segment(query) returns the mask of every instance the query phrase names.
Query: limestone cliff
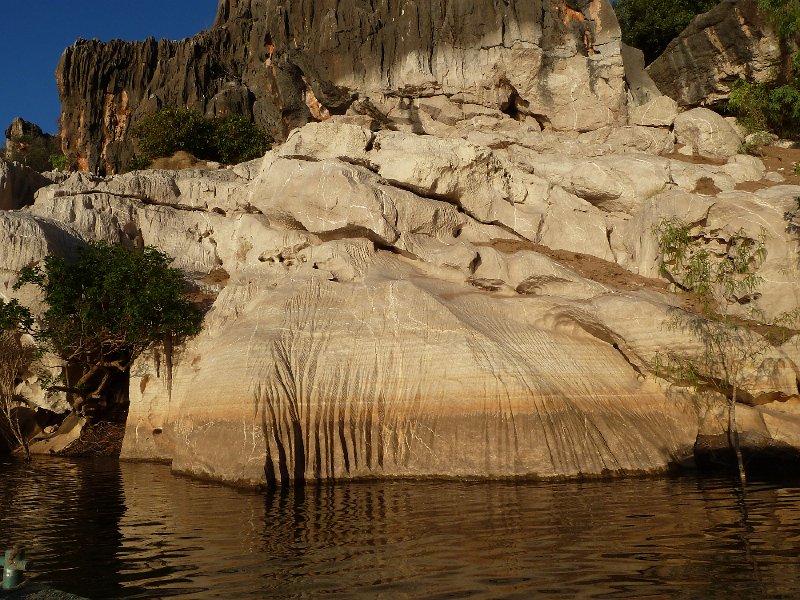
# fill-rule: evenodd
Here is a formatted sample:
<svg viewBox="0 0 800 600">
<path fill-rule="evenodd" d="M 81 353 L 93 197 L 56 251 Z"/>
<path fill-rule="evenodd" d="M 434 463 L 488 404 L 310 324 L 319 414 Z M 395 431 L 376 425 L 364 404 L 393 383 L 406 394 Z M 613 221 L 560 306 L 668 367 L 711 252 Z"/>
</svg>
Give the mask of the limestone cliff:
<svg viewBox="0 0 800 600">
<path fill-rule="evenodd" d="M 653 375 L 655 354 L 665 348 L 690 351 L 702 343 L 690 332 L 666 326 L 685 305 L 658 280 L 658 253 L 651 228 L 667 216 L 688 220 L 712 252 L 740 228 L 755 239 L 768 232 L 762 296 L 751 300 L 769 315 L 800 304 L 800 241 L 793 226 L 800 186 L 773 186 L 759 158 L 740 156 L 706 165 L 636 152 L 606 152 L 607 144 L 575 140 L 544 152 L 554 139 L 498 111 L 454 125 L 425 121 L 439 136 L 367 129 L 340 117 L 302 127 L 262 159 L 232 169 L 136 172 L 106 179 L 81 173 L 39 192 L 35 204 L 21 212 L 0 212 L 0 295 L 11 296 L 19 269 L 52 253 L 70 254 L 85 241 L 102 240 L 134 246 L 155 245 L 172 255 L 212 305 L 201 334 L 179 349 L 156 348 L 133 367 L 130 390 L 131 405 L 123 449 L 124 458 L 169 460 L 177 471 L 249 485 L 307 480 L 397 476 L 570 477 L 659 471 L 690 460 L 699 433 L 718 439 L 724 428 L 719 398 L 699 400 Z M 797 346 L 773 347 L 752 370 L 739 411 L 748 447 L 800 448 Z M 628 127 L 605 133 L 604 139 L 636 139 L 647 132 Z M 726 191 L 708 197 L 692 191 L 704 177 Z M 758 188 L 755 192 L 736 191 L 737 181 Z"/>
<path fill-rule="evenodd" d="M 132 156 L 133 148 L 127 132 L 140 115 L 167 105 L 186 106 L 212 115 L 241 112 L 281 139 L 295 126 L 346 112 L 356 100 L 368 100 L 383 113 L 405 110 L 414 98 L 444 96 L 460 104 L 478 105 L 536 119 L 540 124 L 560 130 L 590 131 L 626 121 L 626 100 L 618 23 L 608 0 L 511 0 L 507 2 L 444 0 L 345 0 L 221 0 L 216 21 L 212 29 L 182 41 L 109 42 L 80 40 L 64 52 L 56 74 L 62 102 L 61 128 L 66 156 L 80 169 L 103 173 L 117 172 Z"/>
</svg>

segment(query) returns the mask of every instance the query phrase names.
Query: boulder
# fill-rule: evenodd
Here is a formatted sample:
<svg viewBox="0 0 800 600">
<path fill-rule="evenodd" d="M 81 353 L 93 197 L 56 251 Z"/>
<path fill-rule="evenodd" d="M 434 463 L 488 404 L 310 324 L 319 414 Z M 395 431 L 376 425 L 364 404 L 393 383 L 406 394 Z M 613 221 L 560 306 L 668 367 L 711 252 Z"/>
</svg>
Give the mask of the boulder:
<svg viewBox="0 0 800 600">
<path fill-rule="evenodd" d="M 633 215 L 637 210 L 642 201 L 666 189 L 670 183 L 670 161 L 664 158 L 640 154 L 611 155 L 595 159 L 571 160 L 560 156 L 541 154 L 529 160 L 535 174 L 596 206 L 606 212 L 620 212 Z"/>
<path fill-rule="evenodd" d="M 0 158 L 0 210 L 16 210 L 33 203 L 35 193 L 41 188 L 49 185 L 53 182 L 43 175 L 18 163 L 7 161 Z"/>
<path fill-rule="evenodd" d="M 663 95 L 658 87 L 652 79 L 645 69 L 645 59 L 642 51 L 626 44 L 621 44 L 621 52 L 624 64 L 624 69 L 625 79 L 628 86 L 629 92 L 633 100 L 630 107 L 642 106 Z"/>
<path fill-rule="evenodd" d="M 728 99 L 732 83 L 741 78 L 755 82 L 764 82 L 772 79 L 781 59 L 780 43 L 776 35 L 759 11 L 757 0 L 724 0 L 707 13 L 697 16 L 681 34 L 669 44 L 663 53 L 647 67 L 647 71 L 661 92 L 675 100 L 683 107 L 715 104 Z"/>
<path fill-rule="evenodd" d="M 240 484 L 274 484 L 288 481 L 398 476 L 571 476 L 658 469 L 690 457 L 697 424 L 688 403 L 668 401 L 662 390 L 643 380 L 613 346 L 586 331 L 572 310 L 544 298 L 495 298 L 487 292 L 435 281 L 404 268 L 392 259 L 359 284 L 306 281 L 267 289 L 225 290 L 207 324 L 207 334 L 193 342 L 171 373 L 172 391 L 169 397 L 153 363 L 144 360 L 137 367 L 123 457 L 171 457 L 175 470 Z M 242 338 L 250 340 L 242 353 Z"/>
<path fill-rule="evenodd" d="M 629 118 L 631 123 L 642 126 L 655 127 L 671 127 L 673 124 L 678 114 L 678 106 L 674 99 L 667 96 L 658 96 L 643 104 L 631 108 Z"/>
<path fill-rule="evenodd" d="M 715 112 L 704 108 L 696 108 L 679 114 L 674 120 L 674 129 L 677 141 L 701 156 L 718 159 L 726 159 L 737 154 L 742 143 L 743 139 L 725 119 Z"/>
</svg>

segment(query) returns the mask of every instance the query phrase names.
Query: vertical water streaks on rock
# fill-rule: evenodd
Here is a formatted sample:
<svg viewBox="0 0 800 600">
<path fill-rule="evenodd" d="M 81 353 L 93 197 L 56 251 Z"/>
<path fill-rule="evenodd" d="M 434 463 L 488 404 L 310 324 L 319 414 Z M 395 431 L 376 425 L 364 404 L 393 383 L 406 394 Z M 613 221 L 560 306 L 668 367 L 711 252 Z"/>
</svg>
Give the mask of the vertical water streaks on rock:
<svg viewBox="0 0 800 600">
<path fill-rule="evenodd" d="M 638 382 L 636 373 L 611 345 L 584 332 L 570 314 L 553 305 L 535 300 L 490 306 L 485 296 L 477 293 L 451 298 L 435 282 L 390 280 L 365 286 L 336 284 L 314 280 L 292 293 L 276 292 L 281 298 L 261 297 L 240 316 L 237 328 L 245 327 L 257 313 L 259 336 L 268 338 L 269 360 L 256 352 L 237 378 L 258 381 L 254 401 L 265 443 L 265 481 L 270 485 L 352 477 L 457 475 L 575 475 L 662 468 L 691 446 L 692 437 L 678 431 L 689 423 L 681 408 L 669 404 L 655 387 Z M 206 408 L 193 407 L 193 412 L 206 414 L 212 428 L 225 431 L 226 408 L 215 418 L 192 386 L 190 394 Z"/>
</svg>

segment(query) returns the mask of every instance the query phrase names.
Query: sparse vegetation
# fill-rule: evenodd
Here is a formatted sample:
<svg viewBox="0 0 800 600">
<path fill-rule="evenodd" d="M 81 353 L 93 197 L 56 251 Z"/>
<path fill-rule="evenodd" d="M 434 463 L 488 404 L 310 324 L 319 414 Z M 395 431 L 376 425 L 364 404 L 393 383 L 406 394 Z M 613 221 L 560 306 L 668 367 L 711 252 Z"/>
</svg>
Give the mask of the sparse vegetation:
<svg viewBox="0 0 800 600">
<path fill-rule="evenodd" d="M 7 448 L 21 447 L 26 457 L 30 457 L 27 440 L 20 417 L 20 413 L 27 408 L 28 404 L 16 391 L 18 381 L 24 370 L 28 368 L 34 358 L 34 348 L 22 345 L 19 333 L 10 329 L 0 329 L 0 441 Z"/>
<path fill-rule="evenodd" d="M 743 126 L 751 132 L 769 131 L 786 138 L 800 137 L 800 83 L 796 78 L 789 83 L 776 87 L 774 83 L 752 83 L 739 79 L 732 87 L 729 102 L 729 107 Z"/>
<path fill-rule="evenodd" d="M 64 154 L 60 153 L 50 154 L 49 161 L 51 166 L 53 170 L 58 171 L 63 171 L 67 168 L 68 164 L 68 159 Z"/>
<path fill-rule="evenodd" d="M 5 159 L 23 164 L 34 170 L 41 172 L 52 170 L 59 164 L 63 170 L 67 163 L 67 158 L 61 153 L 60 140 L 57 136 L 38 135 L 33 133 L 13 137 L 8 145 L 1 154 Z"/>
<path fill-rule="evenodd" d="M 759 0 L 759 7 L 771 22 L 780 39 L 783 58 L 772 81 L 763 83 L 754 83 L 739 79 L 732 87 L 728 107 L 737 117 L 740 122 L 750 132 L 769 131 L 785 138 L 800 138 L 800 56 L 797 43 L 800 36 L 800 0 Z"/>
<path fill-rule="evenodd" d="M 661 271 L 680 288 L 693 292 L 701 301 L 702 309 L 700 315 L 679 311 L 669 326 L 689 333 L 701 343 L 697 352 L 669 350 L 658 355 L 654 369 L 658 375 L 678 384 L 692 387 L 698 395 L 709 394 L 727 398 L 728 432 L 729 442 L 735 454 L 742 483 L 746 478 L 737 425 L 736 411 L 737 403 L 746 396 L 745 388 L 757 374 L 757 368 L 774 341 L 756 332 L 734 307 L 747 307 L 755 297 L 762 280 L 756 273 L 766 257 L 765 232 L 755 241 L 741 230 L 731 235 L 716 238 L 721 246 L 712 250 L 699 235 L 694 234 L 690 225 L 674 218 L 663 220 L 654 230 L 661 256 Z M 786 325 L 797 321 L 796 311 L 772 323 L 785 332 L 791 331 Z M 754 309 L 745 312 L 750 319 L 763 323 L 760 313 Z"/>
<path fill-rule="evenodd" d="M 154 114 L 146 116 L 134 127 L 132 132 L 139 153 L 135 159 L 135 166 L 139 168 L 144 164 L 148 164 L 157 158 L 170 156 L 178 151 L 186 151 L 200 159 L 232 164 L 254 159 L 263 155 L 270 148 L 270 138 L 247 118 L 241 115 L 232 115 L 222 118 L 208 118 L 197 112 L 182 108 L 166 107 Z M 129 164 L 128 170 L 133 170 Z"/>
</svg>

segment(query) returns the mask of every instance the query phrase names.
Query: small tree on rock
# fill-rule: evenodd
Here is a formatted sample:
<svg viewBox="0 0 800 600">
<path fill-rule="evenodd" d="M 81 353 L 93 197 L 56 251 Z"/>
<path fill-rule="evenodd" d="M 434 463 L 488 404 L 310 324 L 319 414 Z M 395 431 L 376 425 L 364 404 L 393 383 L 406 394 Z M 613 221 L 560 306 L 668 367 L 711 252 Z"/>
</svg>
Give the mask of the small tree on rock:
<svg viewBox="0 0 800 600">
<path fill-rule="evenodd" d="M 679 312 L 670 325 L 689 333 L 700 341 L 700 351 L 687 353 L 671 350 L 658 354 L 654 370 L 658 375 L 701 392 L 713 391 L 727 398 L 729 442 L 735 454 L 741 480 L 745 483 L 746 477 L 736 418 L 737 403 L 748 395 L 746 387 L 758 373 L 759 366 L 771 346 L 769 338 L 755 331 L 755 324 L 763 324 L 762 315 L 754 309 L 746 312 L 746 318 L 737 315 L 734 306 L 748 306 L 755 298 L 762 281 L 756 272 L 766 258 L 765 234 L 754 240 L 741 230 L 726 238 L 718 238 L 719 246 L 712 251 L 701 236 L 693 236 L 690 225 L 674 218 L 664 220 L 654 228 L 661 255 L 661 272 L 679 288 L 695 293 L 701 304 L 700 313 Z M 772 323 L 774 330 L 784 333 L 787 340 L 791 331 L 783 327 L 797 318 L 796 311 Z"/>
<path fill-rule="evenodd" d="M 120 404 L 126 393 L 131 363 L 151 344 L 194 335 L 199 331 L 202 318 L 199 309 L 184 298 L 185 282 L 181 272 L 169 266 L 173 259 L 155 249 L 132 250 L 104 243 L 93 243 L 83 250 L 76 261 L 71 262 L 56 256 L 48 256 L 41 265 L 24 269 L 15 288 L 30 284 L 40 288 L 47 308 L 35 322 L 29 310 L 15 301 L 7 303 L 0 301 L 0 326 L 14 326 L 33 335 L 42 352 L 52 352 L 65 362 L 61 379 L 47 386 L 48 390 L 66 392 L 75 409 L 91 417 L 101 416 L 105 410 Z"/>
</svg>

